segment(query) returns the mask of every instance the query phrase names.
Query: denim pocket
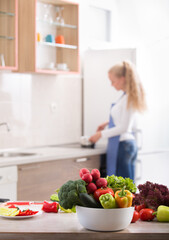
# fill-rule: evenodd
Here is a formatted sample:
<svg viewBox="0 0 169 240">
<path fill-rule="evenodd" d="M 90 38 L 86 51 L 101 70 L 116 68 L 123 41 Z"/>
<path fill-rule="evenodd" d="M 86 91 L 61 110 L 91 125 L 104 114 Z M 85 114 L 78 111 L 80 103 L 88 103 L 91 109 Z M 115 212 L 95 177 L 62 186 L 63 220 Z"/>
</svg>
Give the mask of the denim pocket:
<svg viewBox="0 0 169 240">
<path fill-rule="evenodd" d="M 132 141 L 128 142 L 130 141 L 125 141 L 124 144 L 124 149 L 126 152 L 130 152 L 130 153 L 134 151 L 135 149 L 135 145 L 133 141 L 131 142 Z"/>
</svg>

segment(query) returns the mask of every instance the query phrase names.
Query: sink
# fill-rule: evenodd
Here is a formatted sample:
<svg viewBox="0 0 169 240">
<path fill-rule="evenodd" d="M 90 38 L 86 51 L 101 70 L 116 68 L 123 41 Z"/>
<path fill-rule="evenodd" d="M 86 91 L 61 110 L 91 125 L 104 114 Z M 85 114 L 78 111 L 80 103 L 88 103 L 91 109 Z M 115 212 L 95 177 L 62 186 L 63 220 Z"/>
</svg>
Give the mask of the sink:
<svg viewBox="0 0 169 240">
<path fill-rule="evenodd" d="M 17 157 L 27 157 L 36 155 L 36 153 L 32 153 L 20 152 L 1 152 L 0 154 L 0 158 L 4 158 Z"/>
</svg>

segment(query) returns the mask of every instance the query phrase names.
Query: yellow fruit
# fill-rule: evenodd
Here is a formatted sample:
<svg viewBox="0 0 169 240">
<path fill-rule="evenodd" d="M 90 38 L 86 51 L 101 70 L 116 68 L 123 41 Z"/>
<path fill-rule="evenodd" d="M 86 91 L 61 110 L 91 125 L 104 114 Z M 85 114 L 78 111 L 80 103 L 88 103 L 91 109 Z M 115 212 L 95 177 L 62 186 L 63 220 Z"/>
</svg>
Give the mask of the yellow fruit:
<svg viewBox="0 0 169 240">
<path fill-rule="evenodd" d="M 0 208 L 0 215 L 5 216 L 14 216 L 18 215 L 19 211 L 19 210 L 15 208 L 1 207 Z"/>
</svg>

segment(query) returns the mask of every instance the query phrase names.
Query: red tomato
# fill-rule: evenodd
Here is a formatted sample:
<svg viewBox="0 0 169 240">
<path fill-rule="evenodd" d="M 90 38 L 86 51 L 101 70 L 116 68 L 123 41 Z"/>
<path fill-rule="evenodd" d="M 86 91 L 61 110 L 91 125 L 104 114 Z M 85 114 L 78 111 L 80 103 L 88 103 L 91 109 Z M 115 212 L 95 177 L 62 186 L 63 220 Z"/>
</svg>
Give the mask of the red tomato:
<svg viewBox="0 0 169 240">
<path fill-rule="evenodd" d="M 94 193 L 94 196 L 95 200 L 99 202 L 99 197 L 104 194 L 108 193 L 112 195 L 114 198 L 114 191 L 110 188 L 101 188 L 97 189 Z"/>
<path fill-rule="evenodd" d="M 135 209 L 131 223 L 135 223 L 137 220 L 138 222 L 138 220 L 140 217 L 139 211 L 138 213 Z"/>
<path fill-rule="evenodd" d="M 147 208 L 140 210 L 139 214 L 140 212 L 140 219 L 143 221 L 152 221 L 155 217 L 155 215 L 151 215 L 154 213 L 154 210 Z"/>
<path fill-rule="evenodd" d="M 141 209 L 145 209 L 146 208 L 145 204 L 141 204 L 143 205 L 137 205 L 135 206 L 135 210 L 138 212 L 140 212 Z"/>
</svg>

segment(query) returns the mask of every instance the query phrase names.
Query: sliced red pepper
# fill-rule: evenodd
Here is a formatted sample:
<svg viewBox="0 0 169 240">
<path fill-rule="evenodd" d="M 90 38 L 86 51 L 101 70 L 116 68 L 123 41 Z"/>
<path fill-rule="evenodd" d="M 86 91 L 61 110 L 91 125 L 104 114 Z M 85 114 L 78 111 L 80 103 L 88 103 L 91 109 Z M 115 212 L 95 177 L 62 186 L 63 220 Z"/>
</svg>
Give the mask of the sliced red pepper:
<svg viewBox="0 0 169 240">
<path fill-rule="evenodd" d="M 17 207 L 13 204 L 11 204 L 7 207 L 10 208 L 15 208 Z"/>
<path fill-rule="evenodd" d="M 23 211 L 19 210 L 19 212 L 17 216 L 27 216 L 34 215 L 38 213 L 38 211 L 35 211 L 27 209 L 28 210 Z"/>
</svg>

